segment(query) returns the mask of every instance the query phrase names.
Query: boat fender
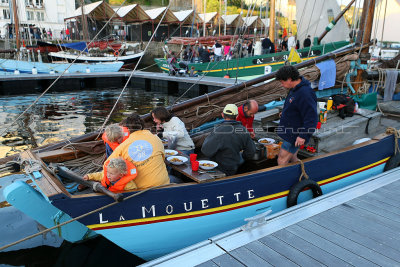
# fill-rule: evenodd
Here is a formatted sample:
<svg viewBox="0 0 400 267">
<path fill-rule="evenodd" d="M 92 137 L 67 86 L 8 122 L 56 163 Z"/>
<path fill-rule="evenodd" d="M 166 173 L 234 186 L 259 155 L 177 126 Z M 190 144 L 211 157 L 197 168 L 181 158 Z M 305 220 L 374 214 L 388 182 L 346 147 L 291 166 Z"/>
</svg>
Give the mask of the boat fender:
<svg viewBox="0 0 400 267">
<path fill-rule="evenodd" d="M 394 154 L 389 158 L 389 159 L 385 165 L 384 170 L 384 172 L 395 168 L 400 166 L 400 153 L 398 152 Z"/>
<path fill-rule="evenodd" d="M 287 208 L 297 205 L 298 196 L 303 190 L 307 188 L 311 189 L 311 190 L 313 194 L 313 198 L 315 198 L 322 195 L 323 194 L 321 189 L 317 182 L 314 181 L 310 179 L 304 179 L 299 182 L 293 185 L 290 189 L 287 199 Z"/>
</svg>

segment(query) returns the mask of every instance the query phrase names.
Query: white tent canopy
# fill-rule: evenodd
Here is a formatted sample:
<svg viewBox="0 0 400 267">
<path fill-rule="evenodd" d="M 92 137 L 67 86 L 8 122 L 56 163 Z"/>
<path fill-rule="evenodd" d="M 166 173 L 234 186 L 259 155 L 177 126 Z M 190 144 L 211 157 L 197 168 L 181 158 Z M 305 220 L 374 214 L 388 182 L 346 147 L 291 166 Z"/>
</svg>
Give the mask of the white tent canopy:
<svg viewBox="0 0 400 267">
<path fill-rule="evenodd" d="M 230 26 L 236 21 L 237 21 L 236 23 L 242 22 L 243 20 L 243 18 L 238 14 L 235 14 L 231 15 L 222 15 L 221 18 L 224 22 L 226 22 L 227 25 Z"/>
<path fill-rule="evenodd" d="M 209 23 L 210 23 L 210 21 L 214 19 L 215 15 L 216 17 L 218 13 L 216 12 L 209 12 L 211 13 L 199 14 L 200 19 L 201 17 L 202 22 Z"/>
</svg>

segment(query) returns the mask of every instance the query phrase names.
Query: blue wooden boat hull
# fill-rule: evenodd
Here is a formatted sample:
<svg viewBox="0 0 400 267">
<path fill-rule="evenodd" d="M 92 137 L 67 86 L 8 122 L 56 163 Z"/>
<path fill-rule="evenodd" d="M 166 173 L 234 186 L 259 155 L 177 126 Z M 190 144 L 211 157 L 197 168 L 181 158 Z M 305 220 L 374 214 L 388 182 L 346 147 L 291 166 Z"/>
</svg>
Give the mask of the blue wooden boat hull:
<svg viewBox="0 0 400 267">
<path fill-rule="evenodd" d="M 79 63 L 75 64 L 65 63 L 51 63 L 33 62 L 23 61 L 8 59 L 0 60 L 0 71 L 7 73 L 14 73 L 15 70 L 18 69 L 20 73 L 27 73 L 31 74 L 34 66 L 39 74 L 49 74 L 52 70 L 56 73 L 62 73 L 65 69 L 69 67 L 68 72 L 71 73 L 86 73 L 88 68 L 91 73 L 96 72 L 118 72 L 124 63 L 120 61 L 103 63 Z"/>
<path fill-rule="evenodd" d="M 290 187 L 298 182 L 301 172 L 300 164 L 281 167 L 275 167 L 203 184 L 192 184 L 152 190 L 125 201 L 114 206 L 83 218 L 79 222 L 123 248 L 146 260 L 150 260 L 244 224 L 244 219 L 257 215 L 270 209 L 277 212 L 286 208 L 286 200 Z M 318 182 L 324 194 L 344 187 L 383 172 L 384 166 L 394 150 L 394 136 L 389 136 L 377 142 L 372 142 L 343 151 L 305 160 L 306 171 L 310 178 Z M 71 216 L 75 217 L 113 202 L 112 198 L 102 195 L 83 197 L 68 197 L 63 194 L 52 196 L 49 200 L 53 206 Z M 299 196 L 299 203 L 313 198 L 311 192 L 305 191 Z M 124 195 L 128 196 L 134 193 L 129 192 Z"/>
</svg>

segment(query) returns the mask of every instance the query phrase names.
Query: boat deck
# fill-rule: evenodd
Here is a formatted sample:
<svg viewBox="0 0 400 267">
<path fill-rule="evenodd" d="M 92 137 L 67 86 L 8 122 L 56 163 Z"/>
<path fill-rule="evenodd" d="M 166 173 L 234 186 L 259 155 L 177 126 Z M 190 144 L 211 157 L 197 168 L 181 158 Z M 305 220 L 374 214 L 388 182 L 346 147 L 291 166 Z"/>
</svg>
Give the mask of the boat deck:
<svg viewBox="0 0 400 267">
<path fill-rule="evenodd" d="M 400 168 L 397 168 L 340 190 L 320 197 L 266 217 L 262 216 L 262 222 L 252 221 L 257 225 L 252 227 L 245 226 L 211 238 L 200 243 L 149 262 L 140 266 L 294 266 L 400 266 L 400 249 L 398 245 L 400 240 L 400 204 L 398 200 L 398 193 L 400 189 Z"/>
</svg>

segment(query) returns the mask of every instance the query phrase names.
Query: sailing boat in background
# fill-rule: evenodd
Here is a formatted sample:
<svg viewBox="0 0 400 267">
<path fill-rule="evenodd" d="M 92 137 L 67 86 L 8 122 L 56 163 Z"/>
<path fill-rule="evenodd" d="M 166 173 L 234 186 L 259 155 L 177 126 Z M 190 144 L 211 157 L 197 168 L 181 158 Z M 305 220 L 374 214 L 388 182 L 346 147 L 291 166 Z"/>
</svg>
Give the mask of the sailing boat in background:
<svg viewBox="0 0 400 267">
<path fill-rule="evenodd" d="M 348 40 L 350 31 L 349 27 L 344 19 L 341 19 L 333 23 L 336 14 L 340 14 L 341 10 L 336 0 L 323 1 L 313 0 L 315 1 L 301 0 L 296 0 L 296 10 L 297 32 L 297 40 L 305 40 L 308 35 L 315 37 L 317 33 L 325 32 L 326 28 L 330 29 L 321 42 L 321 44 L 327 44 L 339 41 Z"/>
<path fill-rule="evenodd" d="M 0 64 L 1 70 L 0 75 L 26 73 L 39 74 L 47 74 L 62 73 L 67 70 L 72 73 L 78 72 L 79 73 L 102 72 L 115 72 L 119 71 L 123 64 L 123 62 L 119 61 L 100 63 L 79 63 L 75 64 L 65 63 L 42 63 L 40 54 L 38 54 L 38 62 L 31 61 L 30 51 L 21 46 L 18 13 L 18 8 L 15 0 L 12 0 L 12 4 L 14 19 L 16 43 L 16 48 L 17 50 L 16 55 L 17 59 L 1 59 Z"/>
<path fill-rule="evenodd" d="M 90 43 L 83 42 L 73 43 L 66 43 L 60 45 L 69 50 L 62 51 L 50 52 L 49 56 L 56 60 L 64 60 L 70 62 L 74 61 L 78 63 L 83 62 L 95 63 L 98 62 L 110 62 L 121 61 L 124 63 L 123 68 L 134 68 L 137 63 L 144 52 L 140 50 L 140 46 L 138 43 L 133 45 L 128 45 L 116 35 L 109 35 L 100 40 L 97 40 Z M 99 8 L 103 8 L 105 13 L 109 11 L 112 15 L 115 12 L 122 18 L 129 15 L 132 10 L 140 8 L 137 4 L 129 5 L 113 10 L 101 0 L 97 2 L 85 5 L 83 1 L 81 1 L 81 7 L 77 8 L 74 13 L 74 16 L 81 17 L 84 31 L 86 36 L 88 36 L 87 29 L 87 17 L 89 17 L 92 11 Z M 77 52 L 85 52 L 78 57 Z M 83 46 L 79 47 L 79 43 L 83 44 Z"/>
<path fill-rule="evenodd" d="M 303 35 L 306 36 L 307 30 L 313 29 L 313 36 L 317 32 L 319 33 L 324 32 L 313 46 L 304 48 L 297 51 L 300 57 L 305 60 L 319 56 L 333 51 L 349 44 L 348 39 L 349 30 L 344 20 L 340 19 L 343 15 L 351 6 L 354 0 L 341 12 L 336 0 L 328 1 L 315 1 L 314 9 L 315 8 L 322 13 L 325 9 L 330 16 L 319 21 L 320 17 L 316 17 L 316 21 L 311 24 L 311 17 L 304 14 L 313 14 L 312 12 L 304 13 L 304 2 L 300 1 L 300 9 L 296 12 L 304 17 L 308 17 L 307 23 L 302 25 L 310 25 L 305 28 Z M 224 77 L 227 75 L 230 77 L 241 77 L 241 79 L 250 79 L 256 76 L 270 73 L 278 69 L 285 64 L 286 61 L 290 60 L 290 51 L 284 51 L 282 52 L 236 58 L 228 60 L 209 62 L 193 62 L 188 64 L 189 69 L 193 67 L 198 73 L 205 73 L 209 76 Z M 170 67 L 166 59 L 156 57 L 155 61 L 160 69 L 165 72 L 169 72 Z M 271 0 L 270 22 L 275 21 L 275 1 Z M 216 37 L 203 37 L 198 39 L 199 44 L 204 40 L 203 45 L 218 38 Z M 270 40 L 274 42 L 275 23 L 270 23 Z M 321 41 L 326 34 L 324 31 L 326 26 L 333 28 L 333 33 L 328 35 L 322 43 Z M 338 29 L 330 25 L 331 20 L 337 21 Z M 194 44 L 197 39 L 192 38 L 191 44 Z M 232 40 L 236 40 L 239 36 L 234 36 Z M 335 19 L 334 14 L 338 14 Z M 227 46 L 231 42 L 226 42 Z M 190 43 L 181 43 L 185 45 Z M 301 39 L 305 37 L 297 37 Z M 171 41 L 173 44 L 174 38 Z"/>
</svg>

